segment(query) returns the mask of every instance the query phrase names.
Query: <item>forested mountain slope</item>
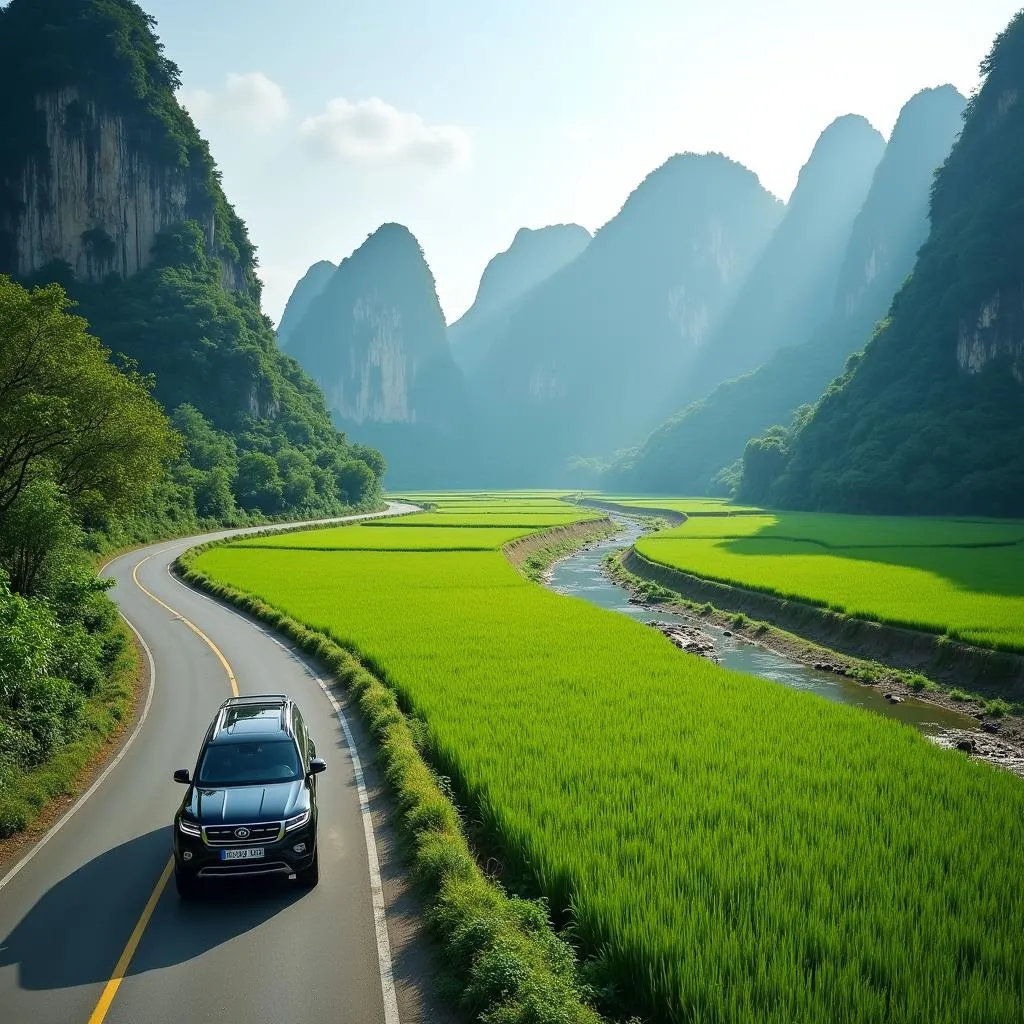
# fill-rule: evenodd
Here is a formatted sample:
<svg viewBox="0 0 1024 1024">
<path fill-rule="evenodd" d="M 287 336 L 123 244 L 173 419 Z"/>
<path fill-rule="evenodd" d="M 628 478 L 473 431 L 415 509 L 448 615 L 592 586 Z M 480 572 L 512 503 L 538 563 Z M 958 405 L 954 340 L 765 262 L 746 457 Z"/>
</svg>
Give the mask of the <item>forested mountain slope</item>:
<svg viewBox="0 0 1024 1024">
<path fill-rule="evenodd" d="M 747 446 L 742 493 L 793 507 L 879 512 L 1024 515 L 1024 125 L 1024 11 L 1001 33 L 983 66 L 984 84 L 968 105 L 961 135 L 935 179 L 931 200 L 931 232 L 918 257 L 913 274 L 894 299 L 890 313 L 863 353 L 829 389 L 794 436 L 781 431 Z"/>
<path fill-rule="evenodd" d="M 608 471 L 604 481 L 613 488 L 694 494 L 728 490 L 729 479 L 715 480 L 721 470 L 740 458 L 747 440 L 776 423 L 789 423 L 797 406 L 815 401 L 832 378 L 841 373 L 847 357 L 864 346 L 890 305 L 893 295 L 913 267 L 916 252 L 928 234 L 928 200 L 935 169 L 944 161 L 960 128 L 965 99 L 950 85 L 919 92 L 903 107 L 848 239 L 828 321 L 799 344 L 783 347 L 755 371 L 721 384 L 706 397 L 690 405 L 655 431 L 638 450 L 626 453 Z"/>
</svg>

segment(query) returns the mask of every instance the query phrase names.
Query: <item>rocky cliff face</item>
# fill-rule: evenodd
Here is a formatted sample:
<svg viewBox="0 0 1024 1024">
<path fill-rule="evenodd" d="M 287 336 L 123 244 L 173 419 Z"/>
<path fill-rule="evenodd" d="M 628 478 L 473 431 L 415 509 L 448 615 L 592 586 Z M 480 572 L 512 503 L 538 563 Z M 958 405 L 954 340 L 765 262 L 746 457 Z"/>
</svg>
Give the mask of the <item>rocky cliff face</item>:
<svg viewBox="0 0 1024 1024">
<path fill-rule="evenodd" d="M 147 159 L 132 140 L 124 117 L 103 107 L 73 85 L 35 99 L 43 124 L 44 150 L 27 158 L 5 191 L 11 199 L 0 208 L 0 233 L 7 243 L 0 246 L 0 271 L 25 279 L 54 261 L 67 263 L 78 280 L 100 282 L 113 272 L 127 278 L 148 266 L 157 234 L 171 225 L 190 219 L 200 224 L 209 250 L 215 250 L 215 217 L 212 203 L 200 193 L 192 171 Z M 221 258 L 221 282 L 231 292 L 246 288 L 245 272 L 235 261 Z"/>
<path fill-rule="evenodd" d="M 960 320 L 957 341 L 956 355 L 959 368 L 968 375 L 978 374 L 994 363 L 1002 363 L 1019 383 L 1024 383 L 1024 281 L 1007 296 L 998 290 L 987 300 L 982 303 L 977 313 Z"/>
<path fill-rule="evenodd" d="M 475 396 L 490 418 L 490 435 L 496 483 L 566 482 L 569 458 L 612 451 L 630 438 L 671 381 L 686 370 L 778 223 L 783 206 L 761 187 L 754 173 L 722 156 L 686 154 L 674 157 L 653 173 L 632 193 L 617 216 L 602 228 L 581 255 L 522 297 L 480 369 L 471 376 Z"/>
<path fill-rule="evenodd" d="M 866 303 L 877 304 L 876 294 L 886 304 L 912 269 L 917 251 L 928 236 L 928 206 L 933 175 L 948 155 L 960 128 L 966 99 L 951 85 L 920 91 L 905 104 L 900 113 L 862 209 L 853 225 L 837 287 L 833 317 L 853 316 Z"/>
<path fill-rule="evenodd" d="M 495 339 L 507 325 L 508 319 L 517 303 L 531 290 L 580 255 L 591 241 L 591 236 L 585 228 L 574 224 L 560 224 L 533 230 L 521 227 L 509 248 L 491 259 L 484 270 L 474 303 L 460 319 L 449 326 L 448 333 L 454 357 L 466 369 L 477 366 L 486 356 Z"/>
<path fill-rule="evenodd" d="M 416 238 L 402 225 L 385 224 L 337 268 L 290 335 L 288 351 L 320 385 L 337 424 L 368 441 L 386 447 L 391 486 L 411 486 L 444 477 L 459 460 L 469 409 L 462 377 L 451 356 L 445 326 L 432 275 Z"/>
<path fill-rule="evenodd" d="M 342 262 L 292 333 L 289 351 L 320 384 L 334 413 L 343 421 L 359 424 L 369 421 L 413 424 L 431 411 L 432 399 L 418 409 L 414 396 L 420 373 L 433 362 L 451 362 L 443 318 L 432 276 L 415 237 L 403 226 L 388 223 L 377 230 L 349 257 Z"/>
</svg>

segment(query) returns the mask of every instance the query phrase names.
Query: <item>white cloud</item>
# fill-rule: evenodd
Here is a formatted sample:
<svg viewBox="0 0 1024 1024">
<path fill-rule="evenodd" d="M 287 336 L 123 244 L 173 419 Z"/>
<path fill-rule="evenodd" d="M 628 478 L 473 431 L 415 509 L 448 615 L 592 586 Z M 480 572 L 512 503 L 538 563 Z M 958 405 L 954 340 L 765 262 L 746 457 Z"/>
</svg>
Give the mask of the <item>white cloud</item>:
<svg viewBox="0 0 1024 1024">
<path fill-rule="evenodd" d="M 348 162 L 403 162 L 435 167 L 462 165 L 468 161 L 471 150 L 471 139 L 462 128 L 449 125 L 427 125 L 419 115 L 401 111 L 375 97 L 354 102 L 340 97 L 329 101 L 323 113 L 306 118 L 299 127 L 300 134 L 311 152 L 320 157 Z"/>
<path fill-rule="evenodd" d="M 290 106 L 283 89 L 260 71 L 245 74 L 231 73 L 227 75 L 223 89 L 214 93 L 201 89 L 180 91 L 179 98 L 197 120 L 203 121 L 215 118 L 258 131 L 265 131 L 282 122 L 289 114 Z"/>
</svg>

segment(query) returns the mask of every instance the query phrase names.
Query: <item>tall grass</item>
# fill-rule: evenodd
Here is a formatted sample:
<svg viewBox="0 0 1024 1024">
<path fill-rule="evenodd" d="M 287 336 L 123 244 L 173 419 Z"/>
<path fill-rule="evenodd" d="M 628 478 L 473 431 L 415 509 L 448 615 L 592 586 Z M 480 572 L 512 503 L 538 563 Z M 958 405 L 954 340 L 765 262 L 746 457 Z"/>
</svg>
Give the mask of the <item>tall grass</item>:
<svg viewBox="0 0 1024 1024">
<path fill-rule="evenodd" d="M 598 959 L 614 1005 L 658 1022 L 1018 1024 L 1024 993 L 1024 889 L 1024 789 L 1015 777 L 933 746 L 907 726 L 685 656 L 656 632 L 614 613 L 550 593 L 515 574 L 498 551 L 321 551 L 249 545 L 214 548 L 197 558 L 196 568 L 260 598 L 359 652 L 423 721 L 429 756 L 453 782 L 510 878 L 523 877 L 570 920 L 578 946 Z"/>
<path fill-rule="evenodd" d="M 857 617 L 920 629 L 999 649 L 1024 651 L 1024 542 L 1019 542 L 1024 525 L 971 523 L 944 520 L 897 520 L 860 517 L 781 514 L 777 516 L 690 520 L 678 528 L 637 540 L 636 551 L 654 562 L 711 579 L 828 607 Z"/>
</svg>

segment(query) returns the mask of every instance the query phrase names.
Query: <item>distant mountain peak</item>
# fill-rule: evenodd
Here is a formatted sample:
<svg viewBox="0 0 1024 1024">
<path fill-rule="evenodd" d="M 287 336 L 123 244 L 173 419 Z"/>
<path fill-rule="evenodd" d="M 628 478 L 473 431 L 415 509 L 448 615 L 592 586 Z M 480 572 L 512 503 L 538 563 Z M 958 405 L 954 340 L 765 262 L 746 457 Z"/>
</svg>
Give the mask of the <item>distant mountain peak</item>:
<svg viewBox="0 0 1024 1024">
<path fill-rule="evenodd" d="M 524 227 L 518 230 L 508 248 L 494 256 L 484 269 L 473 305 L 463 316 L 449 327 L 449 337 L 454 355 L 464 366 L 474 365 L 483 358 L 498 328 L 496 318 L 507 312 L 532 289 L 573 261 L 586 249 L 592 239 L 590 233 L 579 224 L 554 224 L 537 229 Z"/>
<path fill-rule="evenodd" d="M 323 290 L 337 269 L 336 265 L 323 259 L 312 265 L 293 290 L 286 305 L 277 329 L 278 344 L 282 348 L 287 347 L 292 334 L 312 302 Z"/>
</svg>

